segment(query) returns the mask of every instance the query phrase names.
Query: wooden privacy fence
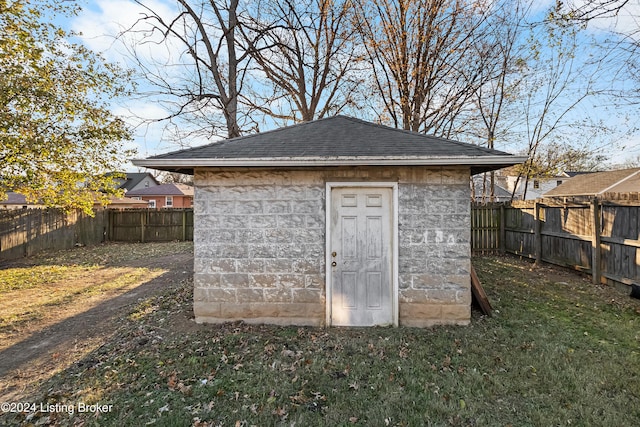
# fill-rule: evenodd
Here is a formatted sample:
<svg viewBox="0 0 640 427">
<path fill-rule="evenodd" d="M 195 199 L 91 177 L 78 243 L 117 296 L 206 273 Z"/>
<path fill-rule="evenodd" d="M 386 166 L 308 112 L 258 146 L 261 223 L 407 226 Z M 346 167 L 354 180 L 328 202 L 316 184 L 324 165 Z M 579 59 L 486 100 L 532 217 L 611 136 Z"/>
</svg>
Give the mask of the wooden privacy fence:
<svg viewBox="0 0 640 427">
<path fill-rule="evenodd" d="M 627 201 L 599 200 L 564 202 L 543 199 L 533 202 L 521 202 L 513 205 L 497 204 L 472 207 L 472 250 L 477 253 L 506 252 L 590 273 L 594 283 L 606 283 L 610 281 L 629 285 L 640 283 L 640 203 Z"/>
<path fill-rule="evenodd" d="M 156 241 L 193 240 L 193 209 L 164 209 L 160 210 L 150 209 L 134 209 L 136 210 L 109 211 L 109 222 L 108 240 L 113 241 L 128 241 L 149 242 Z"/>
<path fill-rule="evenodd" d="M 16 259 L 47 249 L 68 249 L 78 245 L 92 245 L 107 241 L 122 241 L 137 242 L 188 240 L 193 240 L 193 209 L 172 209 L 154 210 L 150 209 L 112 210 L 96 210 L 94 218 L 77 210 L 69 213 L 55 209 L 0 210 L 0 260 Z"/>
<path fill-rule="evenodd" d="M 21 209 L 19 210 L 0 210 L 0 260 L 21 258 L 46 249 L 68 249 L 78 245 L 90 245 L 104 242 L 107 225 L 107 216 L 105 211 L 97 211 L 94 218 L 79 211 L 75 211 L 67 213 L 56 209 Z"/>
</svg>

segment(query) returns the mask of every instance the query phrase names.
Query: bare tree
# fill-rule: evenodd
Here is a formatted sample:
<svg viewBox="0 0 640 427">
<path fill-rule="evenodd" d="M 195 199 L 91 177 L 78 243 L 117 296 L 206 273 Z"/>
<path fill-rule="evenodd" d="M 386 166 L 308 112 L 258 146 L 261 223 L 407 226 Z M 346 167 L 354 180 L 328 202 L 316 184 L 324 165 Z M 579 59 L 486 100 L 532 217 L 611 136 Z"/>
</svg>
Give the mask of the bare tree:
<svg viewBox="0 0 640 427">
<path fill-rule="evenodd" d="M 528 34 L 526 18 L 530 12 L 531 0 L 504 0 L 497 2 L 494 6 L 494 12 L 487 19 L 482 39 L 474 45 L 475 53 L 474 57 L 478 59 L 480 65 L 479 69 L 482 76 L 479 83 L 475 89 L 473 100 L 475 107 L 472 113 L 479 116 L 480 128 L 477 136 L 486 142 L 487 147 L 493 149 L 495 140 L 500 138 L 498 132 L 503 131 L 502 140 L 506 139 L 508 132 L 503 123 L 505 105 L 509 97 L 513 98 L 516 94 L 524 76 L 523 69 L 525 59 L 529 54 L 528 46 L 523 42 L 523 35 Z M 489 201 L 495 201 L 495 174 L 493 170 L 489 175 Z M 487 174 L 483 174 L 482 193 L 483 199 L 487 193 Z M 471 182 L 475 192 L 475 180 Z"/>
<path fill-rule="evenodd" d="M 578 108 L 603 93 L 597 82 L 602 82 L 607 63 L 600 57 L 593 61 L 582 62 L 580 48 L 586 47 L 581 39 L 580 28 L 573 25 L 559 25 L 555 22 L 549 21 L 534 28 L 530 38 L 531 55 L 528 59 L 526 74 L 518 101 L 523 120 L 523 139 L 527 141 L 526 152 L 528 159 L 523 166 L 517 168 L 519 172 L 512 195 L 513 197 L 520 180 L 524 179 L 524 191 L 523 198 L 526 198 L 528 181 L 537 173 L 536 160 L 541 149 L 545 144 L 558 143 L 565 137 L 574 140 L 589 139 L 591 134 L 609 131 L 603 122 L 592 122 L 588 114 L 576 115 Z"/>
<path fill-rule="evenodd" d="M 551 18 L 559 18 L 567 20 L 587 22 L 591 20 L 606 17 L 610 17 L 618 15 L 623 8 L 629 3 L 629 0 L 592 0 L 588 1 L 570 1 L 565 4 L 561 2 L 552 10 L 556 12 L 551 15 Z"/>
<path fill-rule="evenodd" d="M 177 0 L 178 7 L 173 16 L 164 16 L 144 0 L 134 0 L 145 10 L 144 14 L 128 32 L 136 35 L 136 44 L 130 48 L 138 69 L 145 80 L 155 88 L 147 94 L 158 100 L 169 113 L 160 119 L 172 124 L 177 121 L 193 131 L 191 135 L 237 137 L 242 133 L 239 117 L 239 95 L 246 69 L 247 52 L 238 46 L 237 37 L 239 30 L 239 0 Z M 147 58 L 145 48 L 151 45 L 164 47 L 163 55 Z"/>
<path fill-rule="evenodd" d="M 244 101 L 252 109 L 286 122 L 295 121 L 307 121 L 338 113 L 354 102 L 358 86 L 363 79 L 354 72 L 358 64 L 357 46 L 354 42 L 353 9 L 351 0 L 315 0 L 293 1 L 266 0 L 255 8 L 253 16 L 244 25 L 244 39 L 254 62 L 258 88 L 244 97 Z"/>
<path fill-rule="evenodd" d="M 358 7 L 359 27 L 372 69 L 375 93 L 382 101 L 385 111 L 379 114 L 382 120 L 389 121 L 396 127 L 414 131 L 448 136 L 456 132 L 456 120 L 467 105 L 479 83 L 481 75 L 472 47 L 477 41 L 478 31 L 488 11 L 480 2 L 460 0 L 374 0 L 370 2 L 361 1 Z"/>
</svg>

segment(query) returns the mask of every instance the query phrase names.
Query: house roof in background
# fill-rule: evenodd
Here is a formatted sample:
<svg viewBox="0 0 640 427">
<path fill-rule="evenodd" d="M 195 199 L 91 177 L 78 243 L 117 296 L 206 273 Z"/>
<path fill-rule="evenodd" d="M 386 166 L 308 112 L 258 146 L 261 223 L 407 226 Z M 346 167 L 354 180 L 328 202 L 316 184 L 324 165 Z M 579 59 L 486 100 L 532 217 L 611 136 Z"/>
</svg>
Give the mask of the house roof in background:
<svg viewBox="0 0 640 427">
<path fill-rule="evenodd" d="M 526 158 L 474 145 L 393 128 L 345 116 L 335 116 L 256 134 L 225 140 L 194 148 L 159 155 L 144 159 L 137 159 L 132 162 L 139 166 L 192 174 L 195 167 L 221 166 L 240 167 L 299 166 L 311 167 L 320 166 L 363 165 L 425 165 L 442 166 L 465 165 L 471 167 L 473 174 L 493 170 L 523 162 Z"/>
<path fill-rule="evenodd" d="M 127 192 L 127 197 L 136 196 L 194 196 L 194 187 L 184 184 L 177 184 L 171 183 L 169 184 L 163 184 L 156 186 L 144 188 Z"/>
<path fill-rule="evenodd" d="M 592 173 L 596 173 L 595 172 L 577 171 L 567 171 L 563 173 L 568 177 L 572 178 L 579 175 L 583 175 Z"/>
<path fill-rule="evenodd" d="M 494 197 L 497 199 L 511 199 L 512 193 L 499 185 L 495 184 L 494 187 Z M 477 185 L 476 184 L 475 193 L 475 199 L 483 198 L 482 187 Z M 490 197 L 490 188 L 486 187 L 484 197 L 486 198 Z"/>
<path fill-rule="evenodd" d="M 126 178 L 119 188 L 129 191 L 136 187 L 143 180 L 148 177 L 152 179 L 157 184 L 159 184 L 152 174 L 148 173 L 126 173 Z"/>
<path fill-rule="evenodd" d="M 25 196 L 21 194 L 13 192 L 7 192 L 8 199 L 4 200 L 0 200 L 0 204 L 3 205 L 28 205 L 27 201 Z"/>
<path fill-rule="evenodd" d="M 122 205 L 137 205 L 140 207 L 147 207 L 149 203 L 143 200 L 139 200 L 128 197 L 124 197 L 120 198 L 116 197 L 111 197 L 109 200 L 109 205 L 117 206 Z"/>
<path fill-rule="evenodd" d="M 617 193 L 640 192 L 640 168 L 634 168 L 621 170 L 590 173 L 576 175 L 543 195 L 545 197 L 597 196 L 604 193 Z"/>
</svg>

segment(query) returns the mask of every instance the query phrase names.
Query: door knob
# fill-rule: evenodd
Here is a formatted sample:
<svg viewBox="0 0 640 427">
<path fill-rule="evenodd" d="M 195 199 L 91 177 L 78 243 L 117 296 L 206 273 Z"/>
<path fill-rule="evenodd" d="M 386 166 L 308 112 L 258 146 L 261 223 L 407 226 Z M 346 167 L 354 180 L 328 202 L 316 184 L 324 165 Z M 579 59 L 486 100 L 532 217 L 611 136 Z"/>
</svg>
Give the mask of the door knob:
<svg viewBox="0 0 640 427">
<path fill-rule="evenodd" d="M 334 251 L 334 253 L 333 251 L 331 255 L 333 256 L 331 257 L 336 257 L 337 255 L 338 254 Z"/>
<path fill-rule="evenodd" d="M 331 263 L 333 264 L 330 264 L 334 267 L 338 265 L 337 264 L 334 260 L 334 262 Z"/>
</svg>

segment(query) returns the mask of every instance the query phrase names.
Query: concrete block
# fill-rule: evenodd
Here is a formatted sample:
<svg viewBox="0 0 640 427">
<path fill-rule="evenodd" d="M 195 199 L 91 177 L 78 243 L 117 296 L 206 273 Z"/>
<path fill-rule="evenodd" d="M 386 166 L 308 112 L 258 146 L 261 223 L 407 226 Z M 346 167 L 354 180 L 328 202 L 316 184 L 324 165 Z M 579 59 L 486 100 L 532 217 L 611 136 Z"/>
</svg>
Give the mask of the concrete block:
<svg viewBox="0 0 640 427">
<path fill-rule="evenodd" d="M 429 303 L 442 304 L 448 304 L 456 302 L 456 291 L 447 289 L 430 289 L 426 290 L 427 296 L 427 300 Z"/>
<path fill-rule="evenodd" d="M 249 201 L 237 201 L 235 206 L 235 210 L 236 214 L 250 215 L 251 214 L 263 214 L 263 202 L 258 200 L 251 200 Z"/>
<path fill-rule="evenodd" d="M 205 288 L 216 287 L 218 288 L 222 286 L 221 277 L 221 273 L 212 273 L 208 274 L 195 272 L 194 275 L 194 288 Z"/>
<path fill-rule="evenodd" d="M 245 273 L 225 273 L 220 275 L 221 283 L 221 287 L 228 288 L 247 288 L 252 287 L 249 278 L 249 274 Z"/>
<path fill-rule="evenodd" d="M 311 228 L 317 228 L 324 232 L 325 226 L 325 217 L 323 214 L 319 213 L 320 214 L 308 214 L 304 216 L 305 220 L 306 227 Z"/>
<path fill-rule="evenodd" d="M 290 203 L 288 200 L 267 200 L 263 202 L 263 210 L 265 214 L 278 214 L 287 213 L 291 212 Z"/>
<path fill-rule="evenodd" d="M 271 244 L 276 243 L 284 243 L 291 242 L 293 239 L 294 233 L 291 229 L 273 228 L 264 231 L 265 242 Z M 298 237 L 298 231 L 302 232 L 304 229 L 302 230 L 296 230 L 296 237 Z"/>
<path fill-rule="evenodd" d="M 399 289 L 399 303 L 417 303 L 424 304 L 428 302 L 427 291 L 423 290 L 407 289 Z"/>
<path fill-rule="evenodd" d="M 410 319 L 416 320 L 417 319 L 429 319 L 438 320 L 442 318 L 442 304 L 410 303 L 399 303 L 399 318 L 401 322 Z"/>
<path fill-rule="evenodd" d="M 300 274 L 295 274 L 291 273 L 289 274 L 279 274 L 278 276 L 279 282 L 279 286 L 290 288 L 304 288 L 305 282 L 304 275 Z"/>
<path fill-rule="evenodd" d="M 293 301 L 296 303 L 323 303 L 322 293 L 320 289 L 292 289 L 293 297 Z"/>
<path fill-rule="evenodd" d="M 264 297 L 264 290 L 261 288 L 247 288 L 243 289 L 238 289 L 234 291 L 236 291 L 237 301 L 239 303 L 253 303 L 264 302 L 265 298 Z"/>
<path fill-rule="evenodd" d="M 276 302 L 281 303 L 291 303 L 293 300 L 291 289 L 287 288 L 264 288 L 264 301 L 268 303 L 272 303 Z"/>
<path fill-rule="evenodd" d="M 273 215 L 268 215 L 264 214 L 262 215 L 251 215 L 247 216 L 248 220 L 248 227 L 254 229 L 277 228 L 277 216 Z"/>
<path fill-rule="evenodd" d="M 293 185 L 289 186 L 278 186 L 276 190 L 276 198 L 283 200 L 293 200 L 295 204 L 296 202 L 294 201 L 303 200 L 306 198 L 306 186 L 298 185 Z"/>
<path fill-rule="evenodd" d="M 256 229 L 240 229 L 235 231 L 236 233 L 236 239 L 237 243 L 241 244 L 252 243 L 265 243 L 264 230 Z"/>
<path fill-rule="evenodd" d="M 276 216 L 277 221 L 276 224 L 278 228 L 305 228 L 305 216 L 301 214 L 280 214 Z"/>
<path fill-rule="evenodd" d="M 265 260 L 265 273 L 297 273 L 300 271 L 296 271 L 294 267 L 294 263 L 298 261 L 287 258 L 273 258 Z"/>
<path fill-rule="evenodd" d="M 274 288 L 279 286 L 279 276 L 276 274 L 258 274 L 253 273 L 249 274 L 250 286 L 255 288 L 259 287 L 266 288 Z"/>
<path fill-rule="evenodd" d="M 197 318 L 198 316 L 207 317 L 221 317 L 221 303 L 214 303 L 202 301 L 194 301 L 194 314 Z"/>
<path fill-rule="evenodd" d="M 470 305 L 464 304 L 454 304 L 450 305 L 442 305 L 442 320 L 461 321 L 469 321 L 471 316 L 471 309 Z"/>
<path fill-rule="evenodd" d="M 241 215 L 233 214 L 235 215 L 222 215 L 219 217 L 220 223 L 220 227 L 223 228 L 233 230 L 241 229 L 245 228 L 249 228 L 249 216 Z"/>
<path fill-rule="evenodd" d="M 304 200 L 300 201 L 292 201 L 291 207 L 293 213 L 313 214 L 324 211 L 324 202 L 320 200 Z"/>
<path fill-rule="evenodd" d="M 194 271 L 198 273 L 211 274 L 209 273 L 231 272 L 235 272 L 235 260 L 231 259 L 223 259 L 195 258 L 194 263 Z"/>
<path fill-rule="evenodd" d="M 266 260 L 262 259 L 257 259 L 248 258 L 244 259 L 234 259 L 235 270 L 231 270 L 231 272 L 246 273 L 260 273 L 265 271 Z"/>
<path fill-rule="evenodd" d="M 324 274 L 319 273 L 317 274 L 305 274 L 304 276 L 305 284 L 305 288 L 311 288 L 325 290 L 325 279 Z"/>
<path fill-rule="evenodd" d="M 250 259 L 261 258 L 274 258 L 278 257 L 278 246 L 273 244 L 266 243 L 262 244 L 248 244 L 248 256 Z"/>
<path fill-rule="evenodd" d="M 206 289 L 206 301 L 213 303 L 235 303 L 237 300 L 237 291 L 234 289 Z M 194 291 L 198 289 L 196 288 Z"/>
</svg>

